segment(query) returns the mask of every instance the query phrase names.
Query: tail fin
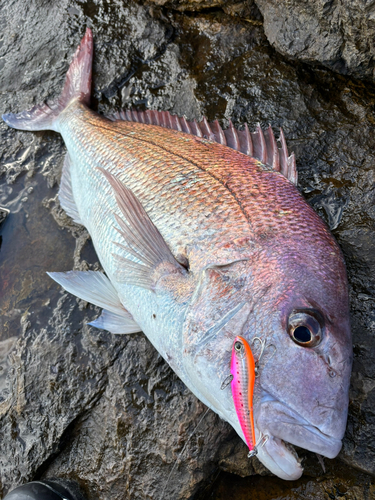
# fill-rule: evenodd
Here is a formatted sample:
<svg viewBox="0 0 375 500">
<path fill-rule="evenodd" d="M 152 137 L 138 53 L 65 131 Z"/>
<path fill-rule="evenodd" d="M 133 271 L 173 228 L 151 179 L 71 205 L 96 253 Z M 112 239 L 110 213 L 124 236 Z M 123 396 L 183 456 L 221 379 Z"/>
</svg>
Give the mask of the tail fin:
<svg viewBox="0 0 375 500">
<path fill-rule="evenodd" d="M 2 116 L 3 120 L 11 127 L 23 130 L 53 130 L 58 131 L 57 117 L 67 106 L 74 99 L 78 99 L 79 101 L 88 105 L 90 100 L 91 81 L 92 75 L 93 41 L 92 33 L 89 27 L 86 32 L 74 56 L 69 68 L 62 93 L 59 99 L 55 102 L 49 104 L 44 103 L 29 110 L 16 114 L 10 113 Z"/>
</svg>

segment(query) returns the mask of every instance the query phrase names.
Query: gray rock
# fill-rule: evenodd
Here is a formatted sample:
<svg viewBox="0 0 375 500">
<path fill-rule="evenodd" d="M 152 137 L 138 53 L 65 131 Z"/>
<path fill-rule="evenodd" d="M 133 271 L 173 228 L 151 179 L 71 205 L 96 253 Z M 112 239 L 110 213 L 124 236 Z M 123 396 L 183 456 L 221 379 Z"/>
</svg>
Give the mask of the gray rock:
<svg viewBox="0 0 375 500">
<path fill-rule="evenodd" d="M 96 498 L 190 498 L 216 475 L 217 467 L 243 475 L 268 474 L 255 459 L 248 463 L 245 446 L 229 427 L 210 411 L 189 440 L 190 435 L 204 414 L 204 406 L 184 387 L 142 334 L 127 337 L 109 335 L 86 325 L 100 310 L 63 292 L 45 275 L 45 271 L 100 269 L 87 232 L 71 221 L 61 209 L 55 196 L 65 150 L 60 137 L 52 132 L 28 133 L 10 130 L 0 122 L 0 206 L 11 210 L 1 229 L 0 274 L 0 493 L 32 479 L 60 476 L 77 480 L 90 500 Z M 301 191 L 332 228 L 345 254 L 350 282 L 355 360 L 353 371 L 349 424 L 341 458 L 350 466 L 374 474 L 375 452 L 373 401 L 375 392 L 374 242 L 375 196 L 373 89 L 325 70 L 288 62 L 269 46 L 261 26 L 217 11 L 191 15 L 119 0 L 108 3 L 103 1 L 24 4 L 23 0 L 11 0 L 1 14 L 2 37 L 0 85 L 1 112 L 19 111 L 60 93 L 68 63 L 87 25 L 93 28 L 95 44 L 93 107 L 104 113 L 121 106 L 146 106 L 198 118 L 203 114 L 226 125 L 231 118 L 238 127 L 246 121 L 253 129 L 257 123 L 284 128 L 290 150 L 296 153 Z M 358 495 L 365 491 L 365 481 L 358 486 Z M 340 480 L 333 474 L 332 485 Z"/>
<path fill-rule="evenodd" d="M 264 28 L 266 36 L 273 47 L 282 54 L 296 60 L 312 63 L 319 63 L 339 73 L 351 75 L 373 81 L 374 75 L 375 4 L 371 2 L 364 2 L 360 0 L 343 0 L 339 2 L 330 1 L 282 0 L 255 0 L 264 18 Z"/>
<path fill-rule="evenodd" d="M 0 207 L 0 225 L 4 222 L 6 218 L 9 214 L 9 211 L 6 209 Z"/>
</svg>

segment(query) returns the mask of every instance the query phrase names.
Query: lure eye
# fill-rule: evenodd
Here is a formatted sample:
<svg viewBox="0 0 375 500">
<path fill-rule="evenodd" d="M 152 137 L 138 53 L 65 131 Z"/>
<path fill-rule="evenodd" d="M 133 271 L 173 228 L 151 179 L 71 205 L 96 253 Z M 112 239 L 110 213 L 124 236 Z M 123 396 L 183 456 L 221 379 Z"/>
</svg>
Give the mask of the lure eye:
<svg viewBox="0 0 375 500">
<path fill-rule="evenodd" d="M 234 348 L 237 352 L 241 352 L 243 347 L 242 343 L 238 341 L 236 343 L 235 341 Z"/>
<path fill-rule="evenodd" d="M 304 347 L 315 347 L 321 342 L 322 336 L 322 330 L 320 322 L 312 315 L 304 312 L 294 313 L 289 317 L 288 326 L 289 333 L 293 341 L 297 344 Z"/>
</svg>

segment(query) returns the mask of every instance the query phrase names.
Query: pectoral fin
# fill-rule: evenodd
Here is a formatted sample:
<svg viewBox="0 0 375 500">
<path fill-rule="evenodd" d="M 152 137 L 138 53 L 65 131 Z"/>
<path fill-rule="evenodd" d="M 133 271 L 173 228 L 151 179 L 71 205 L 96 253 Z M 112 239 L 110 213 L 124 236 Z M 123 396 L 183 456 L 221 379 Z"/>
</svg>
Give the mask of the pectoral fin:
<svg viewBox="0 0 375 500">
<path fill-rule="evenodd" d="M 187 271 L 174 257 L 160 233 L 149 217 L 144 209 L 132 192 L 117 178 L 103 169 L 99 169 L 112 186 L 121 215 L 113 214 L 118 225 L 117 230 L 123 238 L 123 243 L 115 243 L 123 252 L 127 256 L 112 254 L 119 264 L 119 278 L 122 282 L 153 290 L 159 279 L 168 275 L 186 275 Z"/>
<path fill-rule="evenodd" d="M 64 272 L 46 273 L 53 279 L 62 286 L 65 290 L 82 299 L 104 309 L 102 315 L 96 320 L 90 324 L 99 328 L 105 329 L 113 333 L 134 333 L 142 330 L 133 319 L 131 315 L 122 305 L 115 289 L 108 278 L 102 272 L 86 271 L 88 272 L 73 271 L 69 272 Z"/>
</svg>

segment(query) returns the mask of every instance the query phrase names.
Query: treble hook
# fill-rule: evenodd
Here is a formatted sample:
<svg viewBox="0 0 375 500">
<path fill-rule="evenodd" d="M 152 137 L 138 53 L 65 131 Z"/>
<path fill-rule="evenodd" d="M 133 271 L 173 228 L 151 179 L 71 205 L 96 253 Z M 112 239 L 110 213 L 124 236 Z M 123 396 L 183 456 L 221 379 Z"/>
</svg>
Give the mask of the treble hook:
<svg viewBox="0 0 375 500">
<path fill-rule="evenodd" d="M 259 362 L 263 354 L 265 347 L 266 340 L 265 342 L 265 340 L 260 338 L 261 337 L 254 337 L 251 343 L 253 344 L 256 342 L 254 341 L 259 341 L 260 345 L 261 345 L 261 349 L 260 354 L 256 363 L 260 363 Z"/>
<path fill-rule="evenodd" d="M 276 351 L 276 346 L 273 344 L 268 344 L 266 347 L 266 340 L 259 337 L 254 337 L 252 341 L 252 345 L 253 344 L 257 341 L 260 343 L 261 347 L 260 353 L 258 358 L 256 362 L 255 363 L 255 373 L 256 378 L 258 378 L 260 374 L 259 373 L 259 368 L 260 362 L 265 350 L 271 347 L 275 348 L 274 349 L 272 356 L 267 360 L 270 361 L 274 355 Z"/>
<path fill-rule="evenodd" d="M 259 448 L 261 448 L 265 445 L 269 438 L 269 436 L 267 435 L 262 436 L 262 433 L 261 436 L 259 440 L 254 447 L 248 454 L 247 457 L 250 458 L 257 455 L 258 453 Z"/>
</svg>

